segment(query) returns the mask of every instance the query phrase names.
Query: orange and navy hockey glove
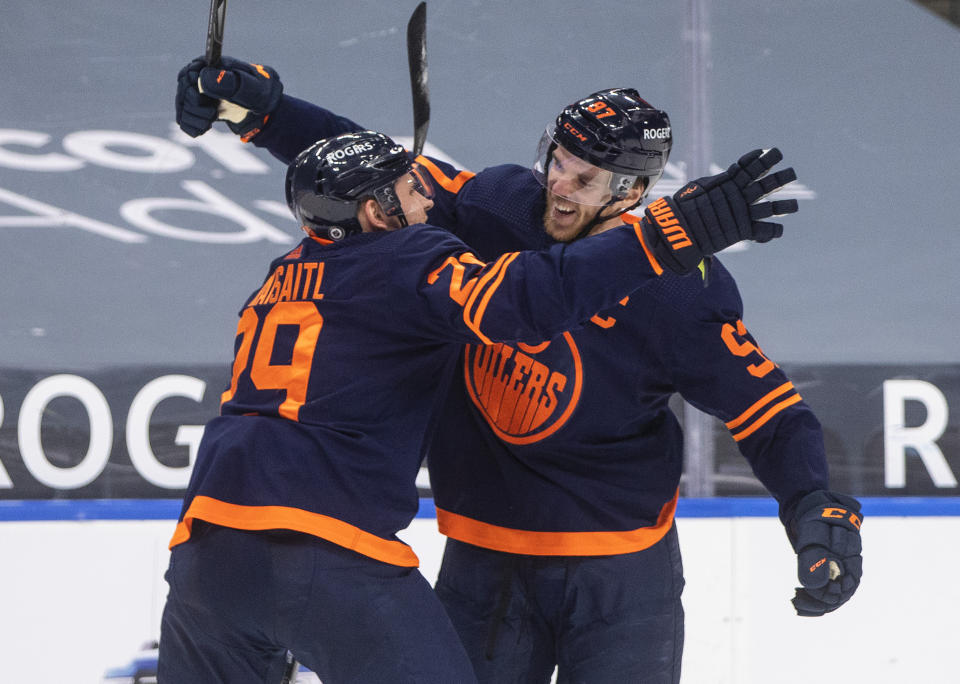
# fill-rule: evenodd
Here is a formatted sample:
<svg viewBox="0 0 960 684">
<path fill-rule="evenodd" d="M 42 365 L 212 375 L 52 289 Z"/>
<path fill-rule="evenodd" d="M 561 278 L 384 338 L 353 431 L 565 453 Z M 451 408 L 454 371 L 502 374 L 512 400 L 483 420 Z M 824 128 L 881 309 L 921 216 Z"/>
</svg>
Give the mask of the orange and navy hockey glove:
<svg viewBox="0 0 960 684">
<path fill-rule="evenodd" d="M 726 171 L 716 175 L 697 179 L 687 184 L 671 197 L 662 197 L 650 203 L 645 210 L 644 224 L 645 236 L 659 262 L 676 273 L 685 274 L 694 270 L 703 258 L 743 240 L 765 242 L 782 235 L 782 224 L 762 221 L 767 218 L 797 212 L 797 200 L 757 201 L 797 178 L 794 169 L 788 168 L 767 176 L 768 171 L 783 158 L 778 149 L 754 150 L 743 156 Z"/>
<path fill-rule="evenodd" d="M 205 59 L 200 57 L 193 60 L 181 69 L 177 77 L 177 88 L 175 100 L 176 122 L 181 129 L 189 136 L 196 137 L 205 133 L 218 118 L 218 100 L 201 93 L 197 86 L 200 72 L 206 65 Z"/>
<path fill-rule="evenodd" d="M 799 616 L 819 616 L 834 610 L 850 599 L 859 585 L 862 574 L 862 550 L 860 532 L 862 519 L 859 502 L 852 497 L 823 490 L 817 490 L 803 497 L 797 505 L 787 532 L 798 558 L 798 575 L 800 584 L 792 601 Z"/>
<path fill-rule="evenodd" d="M 244 62 L 224 55 L 216 67 L 207 67 L 203 58 L 195 59 L 178 73 L 177 110 L 177 122 L 188 135 L 195 137 L 205 132 L 215 120 L 225 120 L 231 131 L 248 141 L 261 130 L 280 101 L 283 93 L 283 86 L 277 73 L 272 67 Z"/>
</svg>

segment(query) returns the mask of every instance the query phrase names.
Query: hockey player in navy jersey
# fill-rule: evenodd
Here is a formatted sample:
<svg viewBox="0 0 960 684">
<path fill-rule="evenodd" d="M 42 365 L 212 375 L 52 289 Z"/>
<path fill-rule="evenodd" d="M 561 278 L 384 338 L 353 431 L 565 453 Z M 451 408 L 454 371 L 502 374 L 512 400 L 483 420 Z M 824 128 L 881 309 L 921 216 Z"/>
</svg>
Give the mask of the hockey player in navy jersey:
<svg viewBox="0 0 960 684">
<path fill-rule="evenodd" d="M 288 205 L 310 236 L 271 264 L 266 278 L 240 309 L 231 382 L 221 398 L 221 415 L 207 424 L 171 546 L 169 594 L 162 621 L 159 679 L 173 683 L 278 681 L 287 649 L 328 682 L 473 682 L 472 667 L 441 605 L 418 570 L 415 553 L 396 537 L 417 512 L 416 474 L 440 410 L 463 344 L 533 343 L 572 328 L 659 276 L 658 249 L 645 247 L 645 240 L 660 243 L 664 230 L 654 222 L 622 227 L 596 239 L 540 252 L 511 252 L 487 264 L 448 231 L 423 224 L 432 203 L 431 181 L 401 147 L 382 134 L 364 131 L 321 140 L 301 153 L 289 168 L 286 185 Z M 688 249 L 700 256 L 734 240 L 771 237 L 763 226 L 725 233 L 709 230 L 710 245 L 689 225 L 693 241 Z"/>
<path fill-rule="evenodd" d="M 763 176 L 780 154 L 756 150 L 717 176 L 702 178 L 647 206 L 645 221 L 663 228 L 654 247 L 671 270 L 562 335 L 530 343 L 466 346 L 430 452 L 429 464 L 440 530 L 449 537 L 436 589 L 469 653 L 480 682 L 548 682 L 556 665 L 560 682 L 678 682 L 683 641 L 682 572 L 674 515 L 682 466 L 682 434 L 668 402 L 674 392 L 723 421 L 760 480 L 779 502 L 781 518 L 797 555 L 801 586 L 792 600 L 799 615 L 821 615 L 842 605 L 856 590 L 861 575 L 859 502 L 830 491 L 821 428 L 793 385 L 746 329 L 737 285 L 720 262 L 681 257 L 686 233 L 671 231 L 675 217 L 719 229 L 793 211 L 796 203 L 785 201 L 750 207 L 760 195 L 775 191 L 795 177 L 790 170 Z M 417 157 L 438 186 L 428 221 L 453 231 L 486 260 L 508 251 L 568 243 L 638 220 L 625 212 L 636 207 L 662 174 L 673 142 L 668 117 L 627 88 L 600 91 L 565 108 L 543 135 L 534 172 L 514 164 L 492 167 L 475 174 L 426 157 Z M 312 138 L 360 128 L 350 120 L 282 93 L 275 71 L 268 80 L 244 62 L 230 60 L 214 71 L 195 61 L 180 71 L 177 120 L 189 135 L 202 134 L 218 117 L 228 117 L 231 129 L 286 161 Z"/>
</svg>

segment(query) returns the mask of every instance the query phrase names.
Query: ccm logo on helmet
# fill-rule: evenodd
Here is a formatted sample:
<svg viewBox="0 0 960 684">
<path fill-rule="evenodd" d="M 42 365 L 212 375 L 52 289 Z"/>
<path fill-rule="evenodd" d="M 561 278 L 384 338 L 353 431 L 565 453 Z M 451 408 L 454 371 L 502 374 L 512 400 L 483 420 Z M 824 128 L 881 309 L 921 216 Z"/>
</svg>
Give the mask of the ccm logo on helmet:
<svg viewBox="0 0 960 684">
<path fill-rule="evenodd" d="M 670 137 L 670 127 L 662 127 L 664 128 L 650 129 L 645 129 L 643 136 L 645 140 L 654 139 L 664 139 Z"/>
<path fill-rule="evenodd" d="M 582 142 L 585 142 L 587 139 L 578 129 L 568 122 L 564 122 L 563 128 Z"/>
<path fill-rule="evenodd" d="M 356 143 L 347 147 L 332 151 L 327 153 L 325 157 L 328 163 L 331 163 L 337 160 L 360 153 L 372 150 L 374 145 L 368 141 L 363 143 Z"/>
</svg>

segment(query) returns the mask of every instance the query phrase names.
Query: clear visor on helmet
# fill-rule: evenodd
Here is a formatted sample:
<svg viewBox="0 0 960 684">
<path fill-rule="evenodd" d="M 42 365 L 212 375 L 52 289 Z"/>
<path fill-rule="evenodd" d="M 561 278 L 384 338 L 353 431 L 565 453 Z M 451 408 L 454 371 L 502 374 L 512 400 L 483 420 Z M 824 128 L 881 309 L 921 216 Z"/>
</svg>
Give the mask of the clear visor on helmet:
<svg viewBox="0 0 960 684">
<path fill-rule="evenodd" d="M 434 196 L 434 187 L 426 170 L 419 164 L 414 161 L 409 172 L 401 176 L 394 182 L 376 189 L 373 194 L 386 214 L 390 216 L 403 216 L 404 214 L 401 198 L 407 198 L 415 192 L 427 200 L 432 200 Z"/>
<path fill-rule="evenodd" d="M 541 138 L 533 171 L 536 178 L 550 193 L 581 205 L 601 206 L 624 197 L 637 180 L 637 176 L 615 173 L 598 167 L 574 155 L 555 140 L 552 132 L 552 128 L 548 127 Z"/>
<path fill-rule="evenodd" d="M 412 165 L 410 173 L 412 179 L 405 182 L 412 183 L 413 189 L 418 192 L 427 199 L 433 199 L 435 192 L 431 177 L 428 171 L 420 164 L 415 161 Z"/>
</svg>

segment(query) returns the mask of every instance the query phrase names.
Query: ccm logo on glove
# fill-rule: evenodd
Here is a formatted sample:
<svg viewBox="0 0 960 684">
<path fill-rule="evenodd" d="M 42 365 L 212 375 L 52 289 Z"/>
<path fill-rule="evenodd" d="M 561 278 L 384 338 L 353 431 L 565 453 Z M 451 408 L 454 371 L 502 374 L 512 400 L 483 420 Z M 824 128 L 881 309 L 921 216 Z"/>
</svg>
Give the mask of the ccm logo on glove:
<svg viewBox="0 0 960 684">
<path fill-rule="evenodd" d="M 843 508 L 825 508 L 820 516 L 826 518 L 841 519 L 845 517 L 849 514 L 849 521 L 855 528 L 859 530 L 863 519 L 855 513 L 851 513 L 847 510 Z"/>
</svg>

